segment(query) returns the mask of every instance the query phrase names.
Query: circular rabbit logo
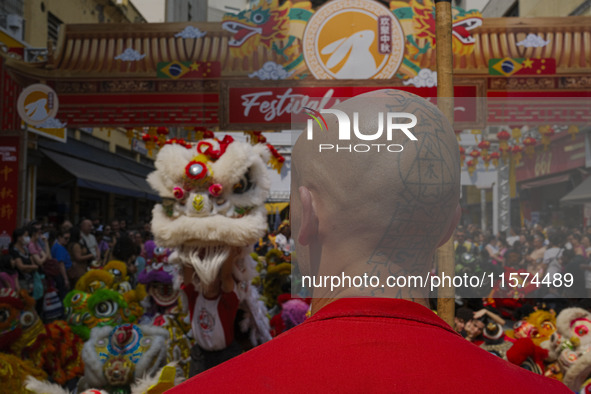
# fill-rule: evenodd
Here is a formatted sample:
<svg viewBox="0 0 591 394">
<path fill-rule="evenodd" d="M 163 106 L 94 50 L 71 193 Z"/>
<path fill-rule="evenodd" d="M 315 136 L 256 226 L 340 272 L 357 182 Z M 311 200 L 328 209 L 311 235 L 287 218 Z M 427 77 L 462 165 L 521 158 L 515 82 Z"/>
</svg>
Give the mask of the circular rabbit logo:
<svg viewBox="0 0 591 394">
<path fill-rule="evenodd" d="M 56 92 L 49 86 L 42 84 L 33 84 L 24 89 L 20 94 L 17 101 L 17 111 L 24 122 L 30 125 L 35 126 L 40 125 L 57 114 L 59 106 L 58 98 Z"/>
<path fill-rule="evenodd" d="M 309 69 L 317 79 L 387 79 L 392 77 L 399 67 L 404 55 L 404 36 L 401 26 L 391 11 L 381 4 L 370 0 L 341 0 L 330 2 L 317 10 L 307 24 L 303 39 L 304 58 Z"/>
</svg>

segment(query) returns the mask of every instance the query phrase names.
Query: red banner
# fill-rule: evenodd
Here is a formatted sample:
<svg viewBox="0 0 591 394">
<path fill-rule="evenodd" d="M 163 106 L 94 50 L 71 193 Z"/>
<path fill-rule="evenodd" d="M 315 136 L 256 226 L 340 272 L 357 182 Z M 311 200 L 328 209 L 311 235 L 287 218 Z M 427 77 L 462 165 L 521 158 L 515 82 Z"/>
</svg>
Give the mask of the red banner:
<svg viewBox="0 0 591 394">
<path fill-rule="evenodd" d="M 521 163 L 516 169 L 515 174 L 517 182 L 533 179 L 563 172 L 572 169 L 585 166 L 585 140 L 584 133 L 579 133 L 574 141 L 569 134 L 560 139 L 552 140 L 547 150 L 542 146 L 537 146 L 535 154 L 530 158 L 526 155 Z"/>
<path fill-rule="evenodd" d="M 19 137 L 0 137 L 0 237 L 6 237 L 6 235 L 11 235 L 17 224 L 18 192 L 18 178 L 19 174 L 18 170 L 19 164 Z"/>
<path fill-rule="evenodd" d="M 227 124 L 232 126 L 265 125 L 271 124 L 275 128 L 279 123 L 288 126 L 291 122 L 291 115 L 300 113 L 303 107 L 322 108 L 328 108 L 337 103 L 337 99 L 344 99 L 375 90 L 387 89 L 387 86 L 364 87 L 352 86 L 339 87 L 331 86 L 295 86 L 291 87 L 229 87 L 227 91 L 228 108 L 226 114 Z M 478 119 L 478 108 L 477 101 L 473 98 L 478 96 L 477 86 L 455 86 L 454 90 L 455 100 L 455 122 L 476 123 Z M 432 102 L 436 103 L 437 87 L 421 88 L 405 86 L 401 87 L 397 86 L 391 89 L 406 91 L 427 98 Z"/>
</svg>

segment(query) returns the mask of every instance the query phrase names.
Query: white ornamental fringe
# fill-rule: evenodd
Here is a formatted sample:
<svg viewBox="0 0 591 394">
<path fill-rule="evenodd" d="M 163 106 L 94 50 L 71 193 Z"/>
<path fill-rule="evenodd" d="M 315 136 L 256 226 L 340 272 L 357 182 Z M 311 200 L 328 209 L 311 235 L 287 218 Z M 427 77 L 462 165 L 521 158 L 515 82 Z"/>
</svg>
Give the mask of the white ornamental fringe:
<svg viewBox="0 0 591 394">
<path fill-rule="evenodd" d="M 225 245 L 216 245 L 197 248 L 191 247 L 182 247 L 178 249 L 178 258 L 182 264 L 188 265 L 192 267 L 203 285 L 207 286 L 213 283 L 216 279 L 220 271 L 221 267 L 228 257 L 230 251 L 230 247 Z M 203 258 L 200 257 L 203 251 Z"/>
</svg>

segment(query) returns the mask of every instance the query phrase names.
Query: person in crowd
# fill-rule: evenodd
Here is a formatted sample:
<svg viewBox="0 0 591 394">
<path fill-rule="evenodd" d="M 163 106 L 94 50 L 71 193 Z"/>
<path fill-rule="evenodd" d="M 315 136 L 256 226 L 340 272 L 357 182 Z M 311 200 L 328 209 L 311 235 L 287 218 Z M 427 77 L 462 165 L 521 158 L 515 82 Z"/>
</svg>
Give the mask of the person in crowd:
<svg viewBox="0 0 591 394">
<path fill-rule="evenodd" d="M 95 258 L 94 256 L 82 242 L 80 229 L 74 226 L 70 231 L 70 240 L 67 248 L 72 261 L 72 266 L 69 271 L 67 271 L 71 285 L 74 286 L 79 278 L 86 273 L 91 263 Z"/>
<path fill-rule="evenodd" d="M 135 244 L 140 247 L 141 253 L 141 254 L 145 256 L 144 244 L 145 240 L 143 235 L 141 231 L 137 230 L 132 233 L 133 235 L 133 237 L 132 238 Z"/>
<path fill-rule="evenodd" d="M 120 237 L 113 236 L 108 241 L 107 248 L 105 254 L 103 255 L 103 259 L 102 264 L 103 266 L 113 259 L 112 258 L 113 249 L 117 243 L 117 241 Z M 112 234 L 116 234 L 113 231 Z"/>
<path fill-rule="evenodd" d="M 33 295 L 34 287 L 34 273 L 38 271 L 40 267 L 32 261 L 28 248 L 28 244 L 32 241 L 25 226 L 14 230 L 12 238 L 13 240 L 10 246 L 9 251 L 11 257 L 18 274 L 19 287 L 26 290 L 31 295 Z"/>
<path fill-rule="evenodd" d="M 496 269 L 504 267 L 504 258 L 502 254 L 501 245 L 496 236 L 490 235 L 486 243 L 485 249 L 488 254 L 490 258 L 491 263 Z"/>
<path fill-rule="evenodd" d="M 36 224 L 29 224 L 27 227 L 27 231 L 30 237 L 30 241 L 27 247 L 30 254 L 30 257 L 33 262 L 41 268 L 51 257 L 50 251 L 47 238 L 42 234 L 41 226 Z"/>
<path fill-rule="evenodd" d="M 523 231 L 521 235 L 519 240 L 521 247 L 521 253 L 524 257 L 525 256 L 529 255 L 533 250 L 533 237 L 528 234 L 527 231 Z"/>
<path fill-rule="evenodd" d="M 126 233 L 128 231 L 127 227 L 127 223 L 125 219 L 121 219 L 119 222 L 119 231 L 122 233 Z"/>
<path fill-rule="evenodd" d="M 544 253 L 543 257 L 544 271 L 551 276 L 549 277 L 554 279 L 554 274 L 562 273 L 562 266 L 560 258 L 561 254 L 565 251 L 562 235 L 560 232 L 552 232 L 549 237 L 549 243 L 548 247 Z"/>
<path fill-rule="evenodd" d="M 506 241 L 509 247 L 513 246 L 513 245 L 515 242 L 520 240 L 520 236 L 519 231 L 517 228 L 512 227 L 510 231 L 510 235 L 506 238 Z"/>
<path fill-rule="evenodd" d="M 114 238 L 118 238 L 121 234 L 120 221 L 116 219 L 113 219 L 111 222 L 112 235 Z"/>
<path fill-rule="evenodd" d="M 562 295 L 569 298 L 582 298 L 587 296 L 586 281 L 586 273 L 589 266 L 587 261 L 583 256 L 578 254 L 572 249 L 570 250 L 564 250 L 560 257 L 562 266 L 564 267 L 564 274 L 570 273 L 572 276 L 572 286 L 564 286 Z"/>
<path fill-rule="evenodd" d="M 516 240 L 511 247 L 504 253 L 505 265 L 514 269 L 521 269 L 526 267 L 524 265 L 525 261 L 523 257 L 521 242 Z"/>
<path fill-rule="evenodd" d="M 146 264 L 147 253 L 145 247 L 145 242 L 146 240 L 143 231 L 137 230 L 132 233 L 133 237 L 132 238 L 134 243 L 137 247 L 137 255 L 135 263 L 137 270 L 138 274 L 142 272 L 145 268 Z"/>
<path fill-rule="evenodd" d="M 544 266 L 543 264 L 544 254 L 546 250 L 546 246 L 544 244 L 544 237 L 542 233 L 539 232 L 534 234 L 533 239 L 533 249 L 530 254 L 526 256 L 527 268 L 528 271 L 532 276 L 536 274 L 541 275 L 544 271 Z"/>
<path fill-rule="evenodd" d="M 457 256 L 463 253 L 471 253 L 472 249 L 474 245 L 471 241 L 466 239 L 466 232 L 463 227 L 459 226 L 455 231 L 454 248 Z"/>
<path fill-rule="evenodd" d="M 319 144 L 339 145 L 337 116 L 326 115 L 327 132 L 313 125 L 313 138 L 308 139 L 309 133 L 302 133 L 292 150 L 291 222 L 299 269 L 304 277 L 345 274 L 352 276 L 374 275 L 384 281 L 391 275 L 428 272 L 437 248 L 447 242 L 460 219 L 460 173 L 458 144 L 453 128 L 442 113 L 428 101 L 406 92 L 389 89 L 362 94 L 331 107 L 351 119 L 358 119 L 358 129 L 375 133 L 377 118 L 387 112 L 410 113 L 417 117 L 412 132 L 416 142 L 403 132 L 379 133 L 373 144 L 398 144 L 405 148 L 395 154 L 384 149 L 370 154 L 336 150 L 319 152 Z M 312 288 L 311 318 L 270 341 L 200 374 L 169 390 L 169 394 L 193 393 L 204 387 L 214 392 L 234 392 L 246 388 L 252 392 L 282 392 L 289 385 L 289 391 L 374 392 L 429 392 L 441 390 L 441 377 L 454 376 L 455 389 L 483 387 L 489 392 L 505 391 L 509 386 L 513 392 L 570 392 L 562 383 L 537 375 L 502 361 L 465 340 L 428 308 L 429 289 L 417 287 L 379 288 L 342 286 L 335 289 L 319 286 Z M 298 368 L 274 368 L 272 375 L 260 373 L 270 365 L 289 365 Z M 454 363 L 443 362 L 442 356 L 454 354 Z M 417 370 L 417 362 L 430 367 Z"/>
<path fill-rule="evenodd" d="M 587 252 L 585 246 L 581 243 L 582 237 L 579 233 L 573 232 L 568 236 L 567 241 L 571 244 L 572 248 L 576 255 L 580 255 L 581 256 L 585 259 L 587 259 Z"/>
<path fill-rule="evenodd" d="M 94 261 L 100 261 L 101 257 L 100 252 L 96 238 L 92 233 L 93 227 L 91 220 L 85 218 L 80 224 L 81 239 L 81 243 L 85 245 L 86 247 L 94 257 Z"/>
<path fill-rule="evenodd" d="M 474 344 L 479 345 L 483 343 L 482 334 L 484 330 L 485 326 L 484 320 L 473 318 L 466 322 L 465 327 L 463 333 L 462 333 L 465 339 Z"/>
<path fill-rule="evenodd" d="M 132 239 L 124 235 L 116 239 L 112 251 L 109 261 L 116 260 L 120 261 L 126 264 L 127 268 L 127 273 L 129 277 L 129 281 L 132 287 L 135 287 L 137 274 L 138 271 L 135 263 L 138 253 L 138 248 Z"/>
<path fill-rule="evenodd" d="M 291 229 L 288 221 L 286 220 L 279 226 L 277 234 L 275 238 L 275 243 L 278 249 L 285 253 L 290 253 L 291 249 L 291 242 L 290 244 L 291 236 Z"/>
<path fill-rule="evenodd" d="M 72 289 L 67 273 L 72 267 L 72 261 L 69 253 L 67 249 L 70 239 L 70 234 L 71 230 L 66 231 L 60 231 L 57 236 L 55 241 L 52 246 L 50 251 L 51 255 L 60 265 L 60 271 L 64 270 L 63 271 L 64 284 L 66 289 Z M 62 300 L 65 295 L 60 294 Z"/>
<path fill-rule="evenodd" d="M 463 306 L 464 307 L 457 308 L 455 312 L 454 323 L 454 328 L 457 333 L 463 333 L 464 329 L 466 323 L 473 318 L 474 312 L 473 310 L 467 307 Z"/>
<path fill-rule="evenodd" d="M 52 257 L 48 240 L 42 232 L 40 224 L 32 223 L 27 226 L 28 232 L 30 235 L 31 240 L 28 246 L 31 260 L 40 267 L 40 272 L 44 273 L 47 279 L 51 281 L 50 284 L 55 286 L 57 289 L 59 294 L 65 295 L 69 286 L 69 282 L 67 278 L 65 267 Z"/>
<path fill-rule="evenodd" d="M 190 376 L 194 376 L 236 356 L 242 353 L 242 349 L 235 339 L 234 332 L 234 322 L 238 311 L 239 303 L 235 281 L 232 272 L 235 262 L 240 256 L 241 248 L 232 248 L 221 268 L 216 280 L 208 286 L 202 286 L 201 292 L 197 291 L 195 286 L 196 274 L 192 267 L 183 266 L 184 282 L 184 289 L 187 294 L 191 319 L 191 324 L 196 343 L 191 352 Z M 210 322 L 203 319 L 203 315 L 212 316 L 214 320 Z"/>
<path fill-rule="evenodd" d="M 9 283 L 7 283 L 10 287 L 17 291 L 21 290 L 20 289 L 18 278 L 18 271 L 16 267 L 16 263 L 9 252 L 9 249 L 4 249 L 0 254 L 0 273 L 2 273 L 9 278 Z"/>
<path fill-rule="evenodd" d="M 486 237 L 482 231 L 480 230 L 475 230 L 472 234 L 471 238 L 474 242 L 474 252 L 475 254 L 477 249 L 478 253 L 482 251 L 485 246 Z"/>
<path fill-rule="evenodd" d="M 112 245 L 111 245 L 113 240 L 112 235 L 111 226 L 105 225 L 103 229 L 101 240 L 97 239 L 99 251 L 102 257 L 102 261 L 101 265 L 104 265 L 106 263 L 107 255 Z"/>
<path fill-rule="evenodd" d="M 72 222 L 66 219 L 67 220 L 64 220 L 60 226 L 60 231 L 69 231 L 73 226 Z"/>
<path fill-rule="evenodd" d="M 591 257 L 591 242 L 590 237 L 586 235 L 582 235 L 581 238 L 581 245 L 585 251 L 585 255 L 588 257 Z"/>
</svg>

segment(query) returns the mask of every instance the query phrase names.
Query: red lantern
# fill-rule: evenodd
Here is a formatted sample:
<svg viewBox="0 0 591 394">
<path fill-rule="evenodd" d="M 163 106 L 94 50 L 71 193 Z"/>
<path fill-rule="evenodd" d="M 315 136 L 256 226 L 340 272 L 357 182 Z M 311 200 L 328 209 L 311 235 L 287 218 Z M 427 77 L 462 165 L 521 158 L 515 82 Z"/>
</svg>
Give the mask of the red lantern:
<svg viewBox="0 0 591 394">
<path fill-rule="evenodd" d="M 487 155 L 491 144 L 490 142 L 486 140 L 482 140 L 478 145 L 479 148 L 481 149 L 482 153 L 483 156 Z"/>
<path fill-rule="evenodd" d="M 196 127 L 194 128 L 195 134 L 195 140 L 198 141 L 204 139 L 209 139 L 214 138 L 214 134 L 213 131 L 209 130 L 205 127 Z"/>
<path fill-rule="evenodd" d="M 546 151 L 547 150 L 550 143 L 550 138 L 555 134 L 555 130 L 549 125 L 545 125 L 547 126 L 542 126 L 538 129 L 540 133 L 542 136 L 541 141 L 544 146 L 544 150 Z"/>
<path fill-rule="evenodd" d="M 468 171 L 470 175 L 472 175 L 476 169 L 476 160 L 469 160 L 467 163 Z"/>
<path fill-rule="evenodd" d="M 464 165 L 465 159 L 466 157 L 465 152 L 465 148 L 461 146 L 459 148 L 460 155 L 461 165 L 462 168 Z"/>
<path fill-rule="evenodd" d="M 482 159 L 484 163 L 485 169 L 489 170 L 488 169 L 490 164 L 491 158 L 489 154 L 484 155 L 483 153 L 482 158 Z"/>
<path fill-rule="evenodd" d="M 576 136 L 579 132 L 579 127 L 575 125 L 572 125 L 568 127 L 567 131 L 571 136 L 573 141 L 576 137 Z"/>
<path fill-rule="evenodd" d="M 128 138 L 130 146 L 131 145 L 133 137 L 134 137 L 134 128 L 130 127 L 126 128 L 126 135 Z"/>
<path fill-rule="evenodd" d="M 523 148 L 519 145 L 514 145 L 512 149 L 513 158 L 516 165 L 518 165 L 520 162 L 522 158 L 522 154 Z"/>
<path fill-rule="evenodd" d="M 508 146 L 508 141 L 511 137 L 511 135 L 505 130 L 503 130 L 499 132 L 498 131 L 497 136 L 501 148 L 507 148 Z"/>
<path fill-rule="evenodd" d="M 158 142 L 158 143 L 161 147 L 165 142 L 166 140 L 166 136 L 169 134 L 169 130 L 165 127 L 161 127 L 163 126 L 159 127 L 158 127 L 156 131 L 157 136 L 156 138 Z"/>
<path fill-rule="evenodd" d="M 144 134 L 142 137 L 142 139 L 145 143 L 146 149 L 148 150 L 148 154 L 151 155 L 153 150 L 155 146 L 155 141 L 153 137 L 156 137 L 156 141 L 157 140 L 157 136 L 153 136 L 149 134 Z"/>
<path fill-rule="evenodd" d="M 530 136 L 526 138 L 525 138 L 523 142 L 523 143 L 525 147 L 525 152 L 528 156 L 529 158 L 533 157 L 533 156 L 535 152 L 535 146 L 537 143 L 536 139 Z"/>
<path fill-rule="evenodd" d="M 477 160 L 480 155 L 480 151 L 479 151 L 475 149 L 473 149 L 469 154 L 473 159 Z"/>
<path fill-rule="evenodd" d="M 511 151 L 511 147 L 508 145 L 504 145 L 506 146 L 501 146 L 499 147 L 499 151 L 503 160 L 503 161 L 505 164 L 507 160 L 510 156 Z"/>
<path fill-rule="evenodd" d="M 498 167 L 498 161 L 500 157 L 500 156 L 499 152 L 493 152 L 489 155 L 492 162 L 495 167 Z"/>
</svg>

